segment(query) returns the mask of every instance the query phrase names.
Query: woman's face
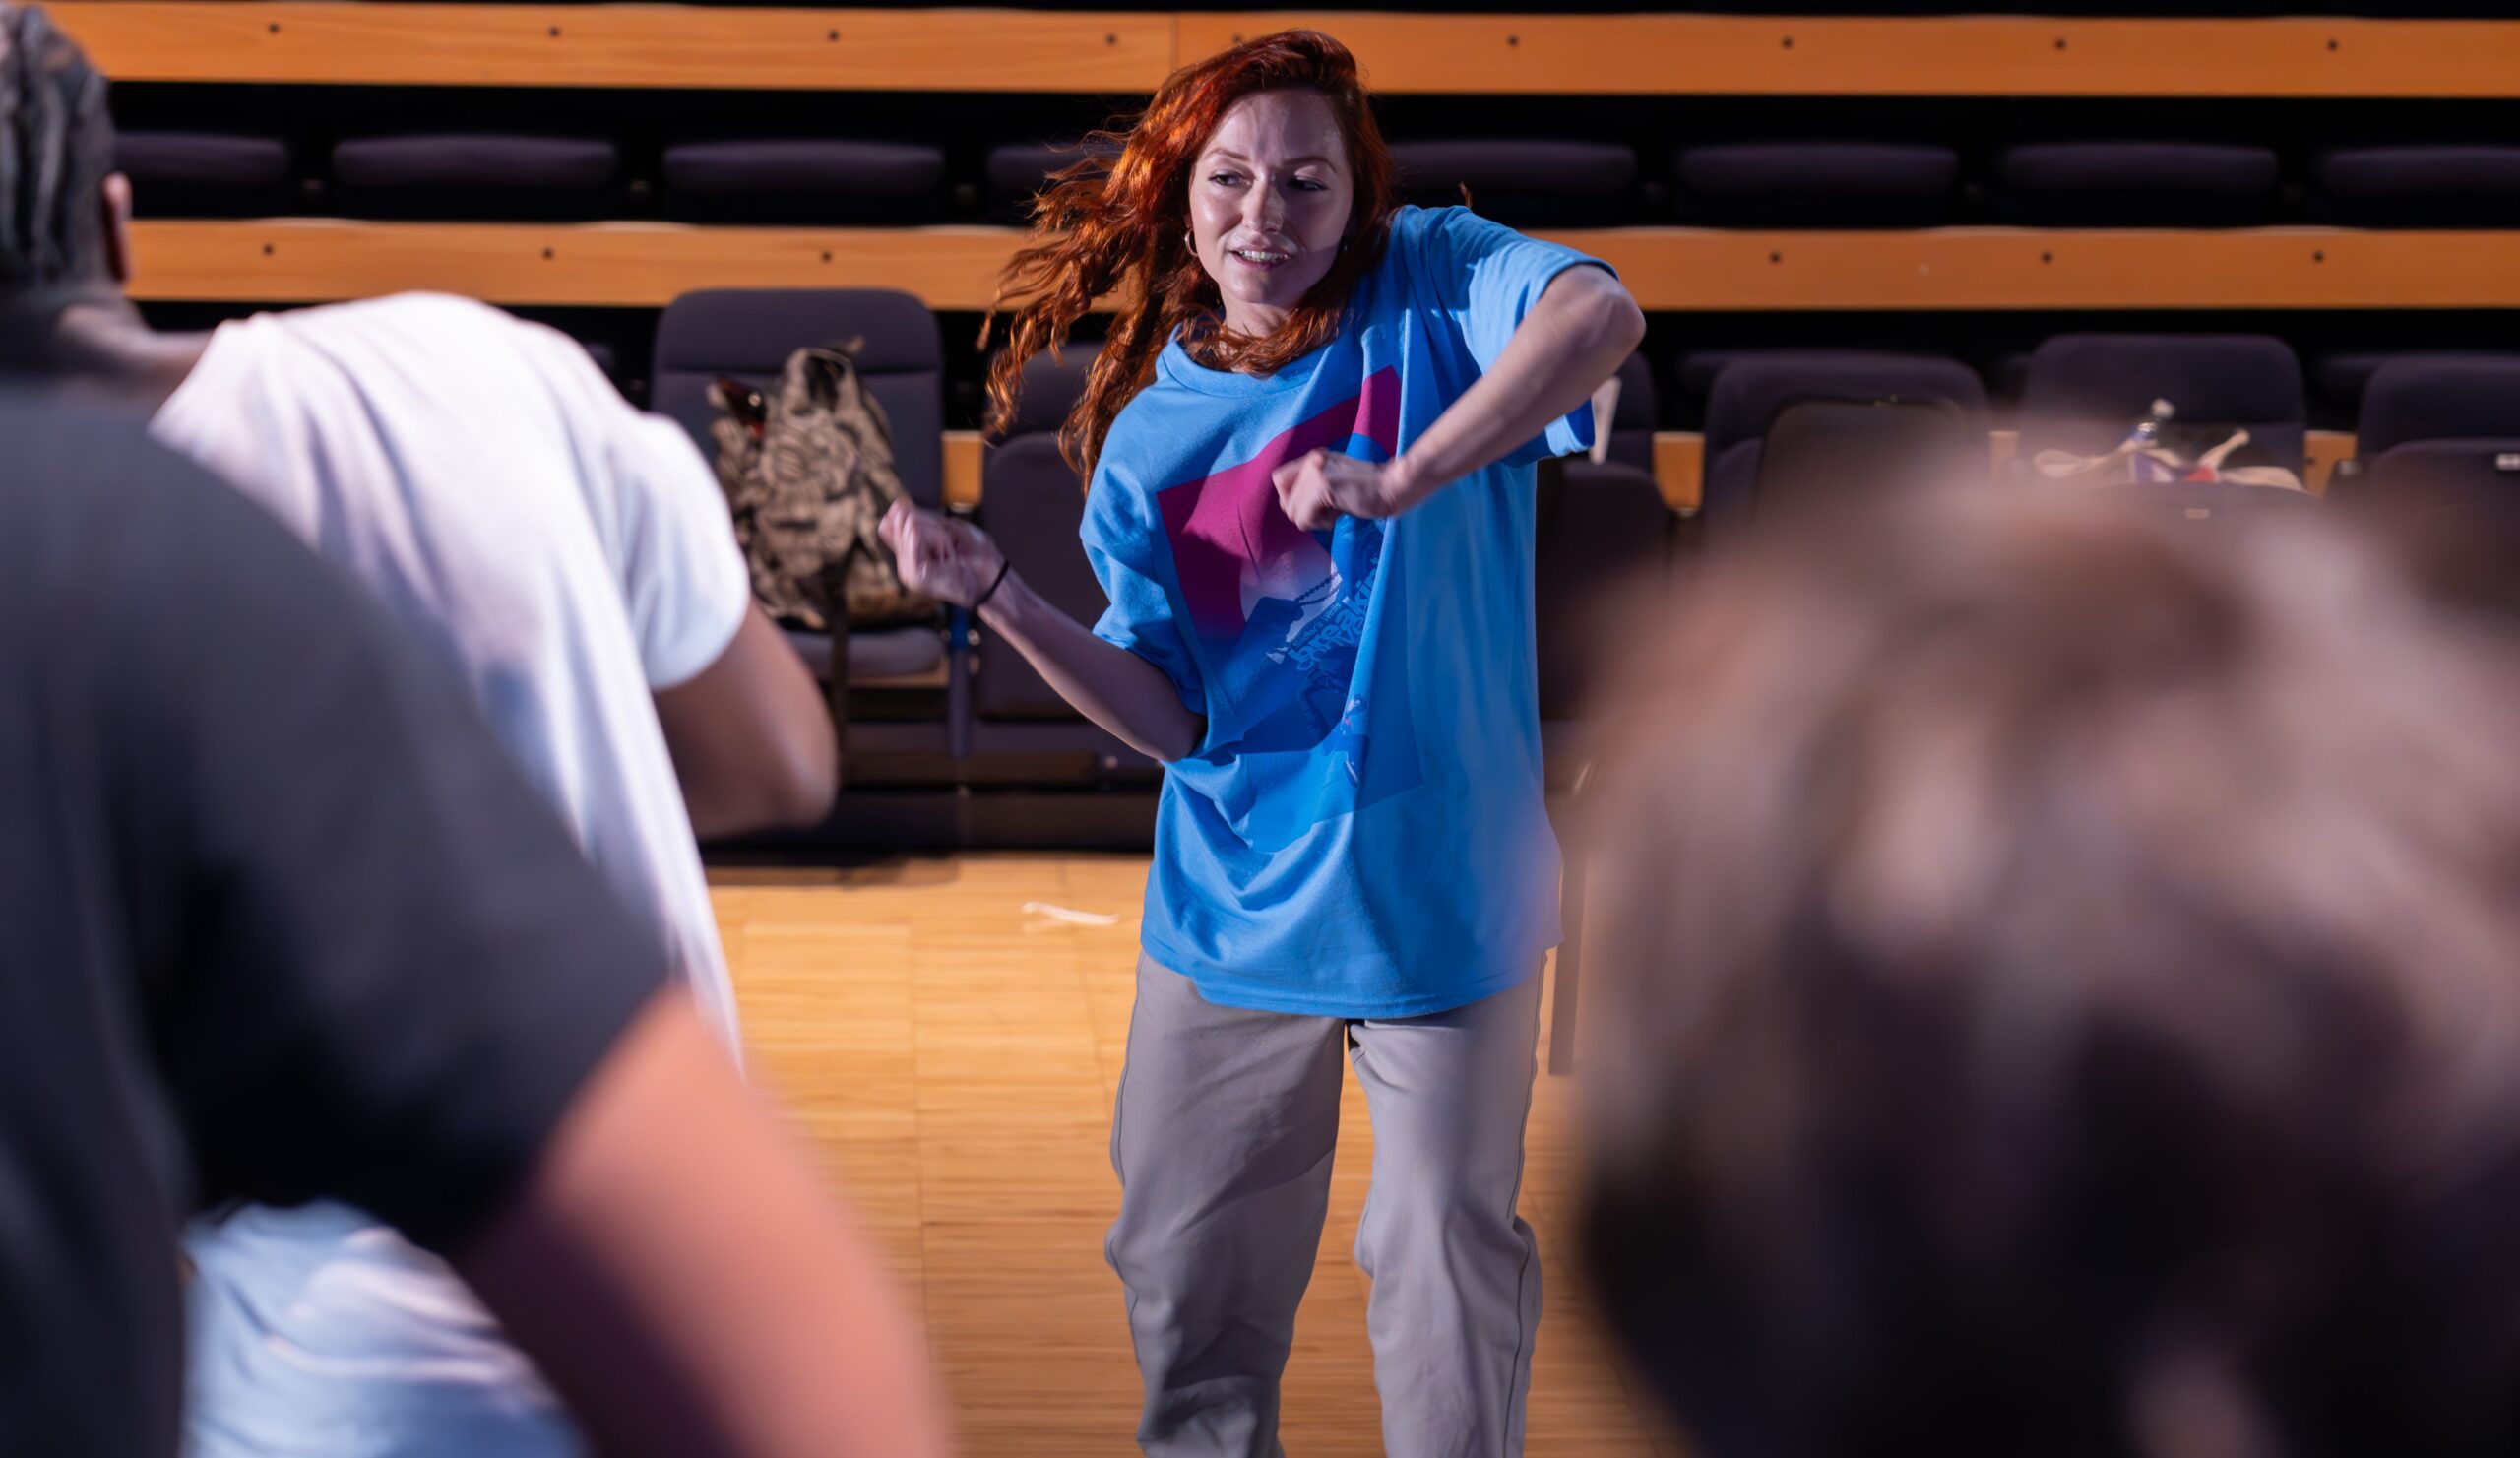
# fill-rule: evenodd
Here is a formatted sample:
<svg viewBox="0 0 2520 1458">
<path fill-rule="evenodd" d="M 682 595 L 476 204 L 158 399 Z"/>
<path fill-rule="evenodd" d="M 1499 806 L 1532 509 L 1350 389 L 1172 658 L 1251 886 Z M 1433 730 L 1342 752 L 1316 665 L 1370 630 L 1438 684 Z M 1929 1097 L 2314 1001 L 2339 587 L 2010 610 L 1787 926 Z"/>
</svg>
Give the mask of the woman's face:
<svg viewBox="0 0 2520 1458">
<path fill-rule="evenodd" d="M 1354 187 L 1345 139 L 1330 101 L 1316 92 L 1292 90 L 1256 93 L 1239 100 L 1227 113 L 1197 158 L 1188 191 L 1196 257 L 1221 292 L 1228 326 L 1241 333 L 1264 336 L 1277 328 L 1309 288 L 1324 277 L 1340 253 L 1353 205 Z"/>
</svg>

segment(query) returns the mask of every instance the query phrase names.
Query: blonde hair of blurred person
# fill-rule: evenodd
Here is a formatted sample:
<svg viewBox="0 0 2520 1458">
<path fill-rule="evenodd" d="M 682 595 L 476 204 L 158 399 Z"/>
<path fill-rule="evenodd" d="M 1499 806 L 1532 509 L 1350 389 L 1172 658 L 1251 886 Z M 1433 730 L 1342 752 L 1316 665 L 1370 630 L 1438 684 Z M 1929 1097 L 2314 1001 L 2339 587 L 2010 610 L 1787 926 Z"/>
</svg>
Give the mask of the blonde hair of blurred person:
<svg viewBox="0 0 2520 1458">
<path fill-rule="evenodd" d="M 1590 792 L 1598 872 L 1587 1128 L 1586 1261 L 1624 1347 L 1709 1458 L 1849 1458 L 1895 1454 L 2245 1458 L 2513 1452 L 2520 1434 L 2520 657 L 2488 621 L 2429 602 L 2389 554 L 2325 519 L 2206 537 L 2088 502 L 1977 491 L 1855 509 L 1715 564 L 1661 619 Z"/>
</svg>

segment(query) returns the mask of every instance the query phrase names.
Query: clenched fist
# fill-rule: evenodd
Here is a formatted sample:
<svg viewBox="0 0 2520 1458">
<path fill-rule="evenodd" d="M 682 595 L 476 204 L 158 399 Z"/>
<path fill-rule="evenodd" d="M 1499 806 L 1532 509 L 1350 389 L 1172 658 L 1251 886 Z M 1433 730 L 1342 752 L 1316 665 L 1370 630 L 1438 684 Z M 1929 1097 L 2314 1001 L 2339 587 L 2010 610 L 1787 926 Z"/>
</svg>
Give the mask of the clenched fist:
<svg viewBox="0 0 2520 1458">
<path fill-rule="evenodd" d="M 969 607 L 997 581 L 1006 558 L 987 535 L 973 525 L 901 500 L 894 503 L 879 526 L 879 536 L 895 555 L 903 585 L 909 590 L 958 606 Z"/>
<path fill-rule="evenodd" d="M 1297 526 L 1308 531 L 1328 530 L 1343 516 L 1377 520 L 1395 515 L 1411 504 L 1404 474 L 1397 463 L 1372 463 L 1326 449 L 1316 450 L 1275 469 L 1272 479 L 1285 514 Z"/>
</svg>

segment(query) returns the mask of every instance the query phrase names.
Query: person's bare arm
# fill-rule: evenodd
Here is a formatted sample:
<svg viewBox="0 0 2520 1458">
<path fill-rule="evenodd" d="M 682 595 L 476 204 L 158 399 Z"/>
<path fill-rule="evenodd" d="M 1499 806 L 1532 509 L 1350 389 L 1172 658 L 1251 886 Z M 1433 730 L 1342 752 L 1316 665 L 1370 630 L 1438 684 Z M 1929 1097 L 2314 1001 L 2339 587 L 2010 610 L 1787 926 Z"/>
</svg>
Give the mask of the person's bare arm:
<svg viewBox="0 0 2520 1458">
<path fill-rule="evenodd" d="M 706 839 L 772 827 L 816 824 L 829 812 L 837 788 L 838 752 L 830 712 L 815 681 L 773 624 L 757 607 L 747 607 L 735 634 L 719 658 L 694 677 L 654 697 L 696 836 Z"/>
<path fill-rule="evenodd" d="M 1009 572 L 979 613 L 985 625 L 1024 655 L 1059 694 L 1090 720 L 1149 757 L 1168 764 L 1190 755 L 1205 736 L 1204 720 L 1187 708 L 1164 671 L 1133 653 L 1101 639 Z M 905 585 L 919 593 L 967 607 L 991 589 L 1006 561 L 987 535 L 970 524 L 898 502 L 882 523 L 882 534 L 900 565 Z"/>
<path fill-rule="evenodd" d="M 514 1206 L 455 1255 L 455 1263 L 569 1405 L 602 1453 L 682 1458 L 931 1458 L 950 1449 L 920 1335 L 871 1253 L 769 1113 L 753 1098 L 680 993 L 666 992 L 650 1003 L 574 1101 Z"/>
<path fill-rule="evenodd" d="M 1380 519 L 1406 511 L 1448 483 L 1503 458 L 1587 401 L 1634 350 L 1646 331 L 1643 313 L 1616 279 L 1600 267 L 1568 267 L 1548 283 L 1493 363 L 1396 461 L 1375 464 L 1322 449 L 1277 469 L 1274 479 L 1288 517 L 1306 530 L 1327 530 L 1342 515 Z"/>
</svg>

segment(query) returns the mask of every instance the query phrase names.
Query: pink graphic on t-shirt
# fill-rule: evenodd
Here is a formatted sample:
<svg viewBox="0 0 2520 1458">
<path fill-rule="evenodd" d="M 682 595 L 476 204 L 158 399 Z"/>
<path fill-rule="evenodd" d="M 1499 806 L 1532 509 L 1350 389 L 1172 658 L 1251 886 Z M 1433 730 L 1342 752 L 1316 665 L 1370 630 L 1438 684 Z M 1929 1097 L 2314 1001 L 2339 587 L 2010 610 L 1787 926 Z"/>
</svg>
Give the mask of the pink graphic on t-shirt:
<svg viewBox="0 0 2520 1458">
<path fill-rule="evenodd" d="M 1335 404 L 1268 441 L 1250 460 L 1158 493 L 1181 593 L 1195 630 L 1212 645 L 1235 645 L 1258 604 L 1269 602 L 1297 604 L 1299 618 L 1316 614 L 1337 596 L 1337 574 L 1329 550 L 1311 534 L 1296 527 L 1281 510 L 1272 477 L 1277 468 L 1315 449 L 1340 449 L 1360 435 L 1389 458 L 1397 449 L 1401 389 L 1398 369 L 1392 366 L 1367 377 L 1359 394 Z"/>
</svg>

